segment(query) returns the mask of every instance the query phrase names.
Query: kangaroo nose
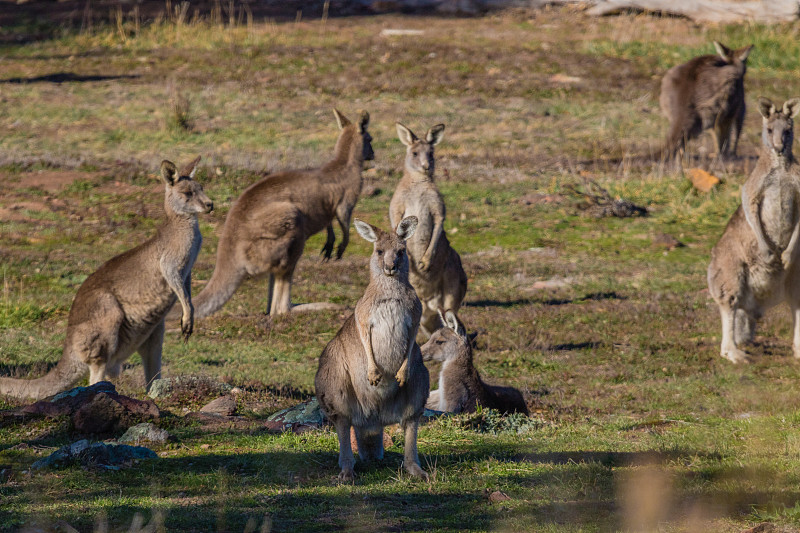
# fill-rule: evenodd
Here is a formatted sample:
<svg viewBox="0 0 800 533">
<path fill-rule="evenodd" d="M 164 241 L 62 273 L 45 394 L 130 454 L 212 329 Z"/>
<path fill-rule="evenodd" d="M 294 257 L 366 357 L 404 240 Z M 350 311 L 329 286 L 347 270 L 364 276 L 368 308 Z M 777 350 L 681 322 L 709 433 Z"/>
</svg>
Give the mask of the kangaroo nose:
<svg viewBox="0 0 800 533">
<path fill-rule="evenodd" d="M 423 162 L 422 165 L 423 169 L 427 170 L 428 169 L 429 169 L 430 164 L 426 161 L 427 162 Z"/>
<path fill-rule="evenodd" d="M 206 205 L 206 212 L 208 213 L 212 212 L 214 207 L 213 202 L 207 202 Z"/>
<path fill-rule="evenodd" d="M 389 276 L 395 276 L 393 275 L 397 272 L 397 268 L 393 267 L 389 268 L 390 267 L 384 267 L 384 273 Z"/>
</svg>

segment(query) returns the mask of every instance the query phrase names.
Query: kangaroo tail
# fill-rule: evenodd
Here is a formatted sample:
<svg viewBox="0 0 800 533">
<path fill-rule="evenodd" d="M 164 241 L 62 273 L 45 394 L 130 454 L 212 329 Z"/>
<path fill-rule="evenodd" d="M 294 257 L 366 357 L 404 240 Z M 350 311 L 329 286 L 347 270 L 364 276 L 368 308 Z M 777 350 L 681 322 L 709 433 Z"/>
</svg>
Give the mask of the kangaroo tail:
<svg viewBox="0 0 800 533">
<path fill-rule="evenodd" d="M 55 367 L 43 377 L 31 380 L 8 378 L 0 378 L 0 394 L 16 398 L 37 400 L 48 397 L 68 389 L 85 376 L 87 372 L 87 366 L 83 363 L 75 360 L 65 354 Z"/>
</svg>

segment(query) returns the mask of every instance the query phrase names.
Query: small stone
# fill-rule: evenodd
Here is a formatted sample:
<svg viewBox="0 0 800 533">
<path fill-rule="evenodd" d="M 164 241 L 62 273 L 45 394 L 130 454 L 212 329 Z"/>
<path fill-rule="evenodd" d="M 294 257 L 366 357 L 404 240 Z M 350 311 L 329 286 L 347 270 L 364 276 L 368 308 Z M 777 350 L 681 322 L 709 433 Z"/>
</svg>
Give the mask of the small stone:
<svg viewBox="0 0 800 533">
<path fill-rule="evenodd" d="M 141 423 L 129 428 L 117 441 L 120 443 L 127 443 L 138 444 L 142 442 L 147 442 L 155 444 L 165 444 L 172 437 L 167 431 L 158 427 L 151 423 Z"/>
<path fill-rule="evenodd" d="M 211 401 L 200 409 L 200 412 L 205 413 L 215 414 L 223 416 L 233 416 L 236 412 L 236 402 L 234 398 L 230 396 L 224 396 Z"/>
<path fill-rule="evenodd" d="M 116 470 L 129 466 L 142 459 L 158 458 L 157 454 L 148 448 L 118 444 L 108 444 L 100 442 L 91 444 L 85 439 L 60 448 L 47 457 L 34 462 L 31 466 L 32 471 L 47 468 L 59 468 L 69 466 L 76 463 L 82 466 Z"/>
<path fill-rule="evenodd" d="M 508 501 L 512 499 L 506 494 L 500 491 L 493 491 L 489 496 L 489 501 L 493 503 L 499 503 L 497 502 Z"/>
<path fill-rule="evenodd" d="M 268 421 L 280 422 L 285 428 L 289 428 L 294 424 L 312 425 L 318 427 L 323 425 L 325 418 L 315 397 L 312 399 L 289 408 L 279 411 L 268 417 Z"/>
<path fill-rule="evenodd" d="M 530 287 L 534 290 L 551 290 L 565 288 L 569 286 L 573 281 L 573 279 L 568 277 L 564 278 L 557 276 L 548 280 L 537 281 Z"/>
</svg>

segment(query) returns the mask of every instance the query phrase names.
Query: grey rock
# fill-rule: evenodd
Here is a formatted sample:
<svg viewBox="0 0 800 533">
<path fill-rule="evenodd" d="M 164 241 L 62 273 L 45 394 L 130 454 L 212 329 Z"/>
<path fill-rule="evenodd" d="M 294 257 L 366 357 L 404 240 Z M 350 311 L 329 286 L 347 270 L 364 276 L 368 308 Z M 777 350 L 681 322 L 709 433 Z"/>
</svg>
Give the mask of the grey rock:
<svg viewBox="0 0 800 533">
<path fill-rule="evenodd" d="M 143 442 L 147 442 L 155 444 L 164 444 L 172 437 L 167 431 L 158 427 L 151 423 L 141 423 L 129 428 L 121 437 L 117 439 L 117 442 L 122 443 L 138 444 Z"/>
<path fill-rule="evenodd" d="M 61 468 L 76 464 L 83 466 L 111 470 L 118 470 L 125 467 L 130 466 L 139 460 L 157 458 L 157 454 L 148 448 L 121 444 L 110 444 L 99 442 L 91 444 L 84 439 L 60 448 L 47 457 L 34 462 L 31 466 L 31 470 L 39 470 L 47 468 Z"/>
<path fill-rule="evenodd" d="M 176 390 L 183 388 L 203 388 L 208 389 L 217 394 L 226 394 L 232 391 L 233 387 L 226 383 L 216 382 L 205 377 L 199 376 L 180 376 L 175 378 L 168 378 L 158 379 L 153 381 L 148 392 L 148 396 L 153 399 L 162 398 L 169 396 Z"/>
<path fill-rule="evenodd" d="M 290 426 L 296 424 L 322 426 L 325 421 L 325 417 L 315 397 L 307 401 L 286 409 L 279 411 L 268 417 L 268 421 L 280 422 L 286 426 Z"/>
</svg>

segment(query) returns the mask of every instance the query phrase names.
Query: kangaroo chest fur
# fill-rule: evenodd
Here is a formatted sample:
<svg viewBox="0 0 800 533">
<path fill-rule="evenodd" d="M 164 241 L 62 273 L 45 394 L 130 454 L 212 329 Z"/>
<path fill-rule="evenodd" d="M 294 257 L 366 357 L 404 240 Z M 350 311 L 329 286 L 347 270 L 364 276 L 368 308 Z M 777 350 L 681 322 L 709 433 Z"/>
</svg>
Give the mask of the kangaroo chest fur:
<svg viewBox="0 0 800 533">
<path fill-rule="evenodd" d="M 397 372 L 408 354 L 408 344 L 414 342 L 414 335 L 408 336 L 414 325 L 413 316 L 408 311 L 408 304 L 399 298 L 387 297 L 377 299 L 371 307 L 369 321 L 371 332 L 372 347 L 375 359 L 382 372 L 392 375 Z"/>
<path fill-rule="evenodd" d="M 798 207 L 798 179 L 784 169 L 777 168 L 772 170 L 766 177 L 764 196 L 760 208 L 759 214 L 764 226 L 766 236 L 781 252 L 787 249 L 793 230 L 798 223 Z"/>
<path fill-rule="evenodd" d="M 403 217 L 416 216 L 419 221 L 415 234 L 407 242 L 407 248 L 411 256 L 416 259 L 421 258 L 427 249 L 432 237 L 435 221 L 431 206 L 439 206 L 443 217 L 445 216 L 445 207 L 438 190 L 433 184 L 424 182 L 415 184 L 411 192 L 406 198 Z"/>
</svg>

